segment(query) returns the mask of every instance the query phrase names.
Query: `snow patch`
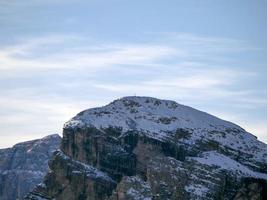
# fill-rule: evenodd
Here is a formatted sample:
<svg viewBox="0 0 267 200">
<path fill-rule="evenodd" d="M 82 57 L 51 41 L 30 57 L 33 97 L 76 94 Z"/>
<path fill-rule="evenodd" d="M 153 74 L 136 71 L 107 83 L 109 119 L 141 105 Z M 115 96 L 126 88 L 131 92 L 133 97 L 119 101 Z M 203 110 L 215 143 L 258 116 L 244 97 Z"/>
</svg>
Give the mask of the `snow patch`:
<svg viewBox="0 0 267 200">
<path fill-rule="evenodd" d="M 256 178 L 263 179 L 267 180 L 267 174 L 256 172 L 243 165 L 236 161 L 226 156 L 221 154 L 214 151 L 210 151 L 208 152 L 204 152 L 201 157 L 195 157 L 189 158 L 196 161 L 202 164 L 213 166 L 213 165 L 218 167 L 221 169 L 227 170 L 245 177 L 252 177 Z"/>
</svg>

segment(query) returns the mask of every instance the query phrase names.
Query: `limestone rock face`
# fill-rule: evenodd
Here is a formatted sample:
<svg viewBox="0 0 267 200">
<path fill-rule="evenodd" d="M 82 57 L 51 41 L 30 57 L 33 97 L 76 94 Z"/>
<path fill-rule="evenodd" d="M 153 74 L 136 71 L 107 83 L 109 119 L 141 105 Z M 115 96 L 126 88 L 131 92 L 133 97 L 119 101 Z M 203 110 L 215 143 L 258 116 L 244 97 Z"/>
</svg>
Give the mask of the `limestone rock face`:
<svg viewBox="0 0 267 200">
<path fill-rule="evenodd" d="M 143 199 L 148 200 L 201 199 L 205 200 L 222 199 L 249 199 L 252 195 L 254 199 L 266 199 L 267 161 L 267 145 L 257 140 L 257 138 L 240 127 L 230 122 L 225 121 L 211 115 L 177 103 L 172 101 L 158 99 L 147 97 L 126 97 L 115 101 L 103 107 L 86 110 L 80 113 L 64 125 L 61 150 L 55 153 L 49 165 L 51 170 L 47 175 L 43 183 L 36 188 L 25 199 L 43 199 L 112 200 Z"/>
<path fill-rule="evenodd" d="M 50 162 L 49 166 L 52 171 L 48 175 L 45 180 L 43 184 L 39 185 L 28 198 L 33 198 L 34 200 L 36 194 L 41 197 L 45 196 L 46 198 L 51 199 L 56 196 L 56 199 L 63 200 L 84 199 L 85 197 L 89 199 L 104 199 L 111 195 L 113 190 L 116 186 L 116 182 L 113 180 L 106 174 L 100 171 L 93 167 L 80 162 L 76 161 L 65 155 L 60 151 L 56 151 L 53 158 Z"/>
<path fill-rule="evenodd" d="M 53 151 L 59 148 L 60 140 L 59 135 L 49 135 L 49 136 L 36 140 L 20 143 L 15 145 L 11 148 L 3 149 L 0 150 L 0 200 L 10 200 L 21 199 L 34 188 L 37 184 L 41 183 L 44 177 L 48 170 L 48 160 L 52 157 Z"/>
</svg>

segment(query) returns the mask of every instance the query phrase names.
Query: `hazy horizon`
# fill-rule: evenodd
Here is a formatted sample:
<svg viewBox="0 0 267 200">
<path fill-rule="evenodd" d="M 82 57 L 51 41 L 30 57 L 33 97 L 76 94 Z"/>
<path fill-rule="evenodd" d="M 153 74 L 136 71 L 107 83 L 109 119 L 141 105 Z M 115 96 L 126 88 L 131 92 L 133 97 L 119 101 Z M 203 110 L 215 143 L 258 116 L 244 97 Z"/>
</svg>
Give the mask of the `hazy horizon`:
<svg viewBox="0 0 267 200">
<path fill-rule="evenodd" d="M 61 134 L 64 123 L 82 110 L 107 104 L 115 99 L 125 96 L 150 96 L 163 99 L 169 99 L 238 124 L 267 144 L 267 78 L 267 28 L 266 24 L 267 14 L 267 2 L 261 1 L 238 0 L 231 2 L 210 0 L 199 2 L 193 0 L 147 1 L 126 2 L 122 0 L 101 1 L 61 0 L 52 1 L 30 0 L 26 2 L 2 0 L 0 4 L 0 94 L 0 148 L 9 147 L 17 143 L 56 133 Z"/>
</svg>

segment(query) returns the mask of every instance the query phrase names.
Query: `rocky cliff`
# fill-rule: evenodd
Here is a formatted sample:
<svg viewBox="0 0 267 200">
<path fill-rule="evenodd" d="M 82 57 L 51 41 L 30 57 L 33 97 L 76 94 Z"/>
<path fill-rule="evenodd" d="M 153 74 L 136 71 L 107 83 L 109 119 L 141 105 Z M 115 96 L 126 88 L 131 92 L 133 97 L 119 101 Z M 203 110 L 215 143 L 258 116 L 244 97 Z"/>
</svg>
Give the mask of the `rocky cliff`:
<svg viewBox="0 0 267 200">
<path fill-rule="evenodd" d="M 257 138 L 240 127 L 230 122 L 225 121 L 211 115 L 177 103 L 173 101 L 163 100 L 147 97 L 127 97 L 117 100 L 103 107 L 86 110 L 78 114 L 64 125 L 61 150 L 56 152 L 49 164 L 51 170 L 47 175 L 43 183 L 34 189 L 25 199 L 90 200 L 138 200 L 197 199 L 209 200 L 218 199 L 267 199 L 267 145 L 257 140 Z"/>
<path fill-rule="evenodd" d="M 36 140 L 20 143 L 15 145 L 11 148 L 3 149 L 0 150 L 0 200 L 10 200 L 21 199 L 34 188 L 37 184 L 41 183 L 44 177 L 48 170 L 48 161 L 53 154 L 53 152 L 59 148 L 61 138 L 57 135 L 49 135 L 49 136 Z"/>
</svg>

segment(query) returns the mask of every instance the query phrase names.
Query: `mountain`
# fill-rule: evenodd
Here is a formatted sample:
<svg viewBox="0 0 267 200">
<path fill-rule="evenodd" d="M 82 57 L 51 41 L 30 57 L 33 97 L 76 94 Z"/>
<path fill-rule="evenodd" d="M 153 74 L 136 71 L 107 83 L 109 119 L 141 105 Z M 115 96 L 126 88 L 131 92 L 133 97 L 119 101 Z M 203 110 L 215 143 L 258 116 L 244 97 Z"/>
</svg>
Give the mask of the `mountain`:
<svg viewBox="0 0 267 200">
<path fill-rule="evenodd" d="M 152 200 L 197 199 L 203 200 L 232 199 L 238 200 L 247 199 L 267 199 L 267 145 L 257 140 L 257 138 L 237 125 L 187 106 L 181 105 L 173 101 L 159 99 L 148 97 L 134 97 L 121 98 L 105 106 L 82 111 L 65 124 L 63 130 L 63 137 L 60 150 L 55 152 L 53 157 L 49 164 L 51 170 L 46 176 L 43 183 L 34 189 L 25 199 L 29 200 L 40 199 L 75 200 Z"/>
<path fill-rule="evenodd" d="M 59 135 L 53 134 L 55 135 L 50 135 L 43 138 L 31 141 L 24 142 L 14 145 L 12 148 L 0 149 L 0 200 L 10 200 L 21 199 L 33 189 L 37 184 L 41 183 L 44 177 L 48 170 L 48 161 L 53 154 L 53 152 L 59 148 L 60 140 L 61 140 Z"/>
</svg>

